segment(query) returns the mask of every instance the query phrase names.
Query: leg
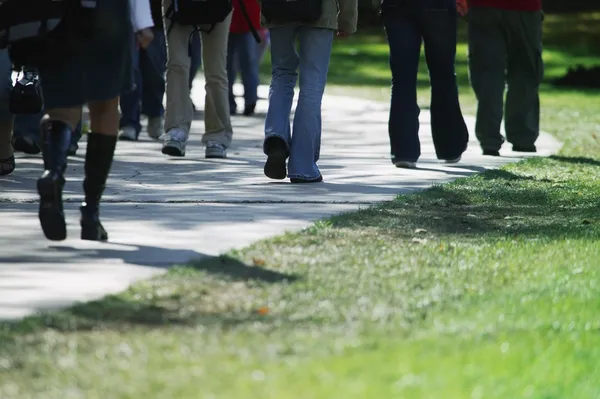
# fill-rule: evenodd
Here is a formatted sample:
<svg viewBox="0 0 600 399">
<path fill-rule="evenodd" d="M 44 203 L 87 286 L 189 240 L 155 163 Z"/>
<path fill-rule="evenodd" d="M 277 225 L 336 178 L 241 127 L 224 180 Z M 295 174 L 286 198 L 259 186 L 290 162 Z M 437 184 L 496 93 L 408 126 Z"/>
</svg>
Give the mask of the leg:
<svg viewBox="0 0 600 399">
<path fill-rule="evenodd" d="M 501 10 L 478 8 L 474 8 L 470 11 L 469 22 L 469 64 L 471 84 L 478 101 L 476 128 L 476 134 L 484 153 L 496 154 L 501 147 L 504 141 L 500 132 L 503 110 L 503 102 L 505 83 L 506 59 L 506 42 L 501 23 Z"/>
<path fill-rule="evenodd" d="M 229 96 L 227 70 L 227 45 L 231 20 L 231 13 L 224 21 L 216 25 L 210 34 L 202 32 L 203 62 L 206 81 L 205 120 L 205 133 L 202 138 L 202 142 L 206 145 L 206 157 L 211 158 L 225 158 L 227 149 L 231 144 L 233 133 L 229 108 Z"/>
<path fill-rule="evenodd" d="M 134 90 L 121 96 L 120 100 L 121 116 L 119 125 L 120 129 L 119 136 L 119 140 L 133 141 L 137 140 L 141 129 L 140 119 L 141 115 L 141 96 L 144 83 L 142 79 L 140 66 L 141 50 L 136 48 L 133 54 L 133 69 L 135 84 L 136 86 Z"/>
<path fill-rule="evenodd" d="M 453 8 L 440 10 L 424 10 L 422 17 L 422 26 L 427 65 L 429 70 L 432 93 L 431 100 L 431 124 L 433 140 L 438 159 L 453 162 L 457 162 L 467 147 L 469 136 L 467 127 L 462 114 L 459 99 L 455 70 L 455 65 L 457 36 L 457 29 L 456 10 Z"/>
<path fill-rule="evenodd" d="M 269 103 L 265 123 L 265 139 L 263 147 L 265 153 L 268 157 L 264 170 L 266 176 L 273 179 L 285 179 L 287 174 L 286 167 L 286 162 L 291 144 L 290 116 L 298 73 L 299 61 L 299 56 L 296 50 L 296 41 L 298 30 L 292 26 L 283 26 L 270 29 L 271 39 L 272 77 L 269 94 Z"/>
<path fill-rule="evenodd" d="M 229 86 L 229 104 L 230 114 L 232 115 L 236 114 L 237 110 L 237 106 L 234 93 L 233 92 L 233 88 L 237 75 L 237 71 L 235 59 L 236 59 L 240 35 L 234 33 L 230 33 L 228 41 L 227 62 L 228 88 Z"/>
<path fill-rule="evenodd" d="M 508 58 L 507 75 L 508 89 L 506 103 L 505 119 L 507 140 L 513 144 L 515 150 L 520 150 L 530 152 L 535 150 L 535 142 L 539 135 L 540 106 L 539 93 L 539 86 L 542 80 L 544 71 L 542 56 L 542 12 L 524 12 L 507 12 L 508 32 Z"/>
<path fill-rule="evenodd" d="M 48 239 L 57 241 L 64 240 L 67 234 L 62 201 L 62 192 L 65 182 L 64 175 L 67 165 L 67 158 L 72 132 L 79 122 L 81 114 L 81 107 L 74 107 L 70 108 L 57 108 L 47 110 L 47 115 L 42 119 L 41 128 L 42 149 L 44 165 L 44 172 L 37 182 L 37 186 L 40 197 L 39 218 L 43 232 Z"/>
<path fill-rule="evenodd" d="M 167 38 L 167 60 L 166 91 L 167 105 L 165 115 L 165 127 L 167 131 L 167 136 L 163 145 L 162 153 L 179 157 L 185 155 L 185 148 L 193 116 L 193 109 L 188 89 L 189 85 L 190 64 L 189 49 L 189 36 L 193 28 L 174 24 L 172 29 Z M 171 4 L 172 0 L 163 0 L 163 9 L 167 9 Z M 163 19 L 166 27 L 170 26 L 170 21 L 167 17 Z"/>
<path fill-rule="evenodd" d="M 140 69 L 143 83 L 142 90 L 142 113 L 148 117 L 148 124 L 147 128 L 148 134 L 151 138 L 158 139 L 164 132 L 164 111 L 163 101 L 165 90 L 166 53 L 164 31 L 161 29 L 154 29 L 154 39 L 148 48 L 141 53 L 140 64 Z"/>
<path fill-rule="evenodd" d="M 384 23 L 390 50 L 390 66 L 392 74 L 392 85 L 391 104 L 389 122 L 389 132 L 392 161 L 398 166 L 415 163 L 421 155 L 419 136 L 419 117 L 420 111 L 417 101 L 417 79 L 422 38 L 414 17 L 406 15 L 384 15 Z"/>
<path fill-rule="evenodd" d="M 252 34 L 250 32 L 242 34 L 239 49 L 239 60 L 244 90 L 244 98 L 245 104 L 244 115 L 248 116 L 254 113 L 258 97 L 257 93 L 259 81 L 259 62 L 257 57 L 258 53 L 257 48 L 257 44 Z"/>
<path fill-rule="evenodd" d="M 92 132 L 88 137 L 88 144 L 85 163 L 85 177 L 83 185 L 85 196 L 85 200 L 81 207 L 81 238 L 85 240 L 106 241 L 108 236 L 99 219 L 99 208 L 100 202 L 112 164 L 119 127 L 118 97 L 111 100 L 91 103 L 89 104 Z"/>
<path fill-rule="evenodd" d="M 321 109 L 322 99 L 325 88 L 334 34 L 334 30 L 308 27 L 300 27 L 299 32 L 299 97 L 294 118 L 288 174 L 292 182 L 322 181 L 322 177 L 317 164 L 320 156 L 321 134 Z"/>
</svg>

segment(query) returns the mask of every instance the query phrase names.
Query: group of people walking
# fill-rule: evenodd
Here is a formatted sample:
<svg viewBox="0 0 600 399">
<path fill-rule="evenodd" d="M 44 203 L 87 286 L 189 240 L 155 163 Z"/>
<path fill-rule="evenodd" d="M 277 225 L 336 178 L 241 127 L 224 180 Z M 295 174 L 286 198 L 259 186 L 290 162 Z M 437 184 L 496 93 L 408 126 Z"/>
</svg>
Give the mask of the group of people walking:
<svg viewBox="0 0 600 399">
<path fill-rule="evenodd" d="M 148 116 L 147 133 L 151 138 L 163 141 L 161 152 L 169 156 L 184 157 L 195 109 L 189 94 L 196 70 L 202 63 L 206 82 L 203 142 L 206 158 L 225 158 L 233 138 L 231 116 L 238 112 L 232 87 L 239 70 L 245 86 L 243 115 L 253 115 L 257 103 L 258 67 L 261 54 L 256 38 L 270 38 L 272 73 L 263 147 L 266 158 L 264 174 L 271 179 L 289 179 L 293 183 L 318 183 L 324 179 L 318 166 L 321 147 L 321 107 L 334 38 L 345 38 L 357 30 L 358 0 L 306 0 L 297 20 L 264 12 L 256 0 L 233 0 L 233 10 L 223 20 L 199 31 L 168 16 L 170 10 L 177 9 L 179 0 L 103 0 L 97 4 L 92 33 L 86 47 L 58 64 L 37 65 L 45 99 L 45 116 L 41 119 L 40 144 L 45 170 L 37 185 L 40 198 L 39 219 L 47 239 L 61 240 L 67 237 L 62 198 L 67 157 L 76 151 L 81 128 L 82 106 L 88 104 L 91 122 L 87 140 L 84 188 L 85 200 L 81 207 L 81 239 L 108 240 L 108 235 L 99 220 L 99 205 L 111 166 L 117 139 L 136 141 L 141 131 L 140 115 Z M 508 82 L 506 105 L 506 136 L 515 151 L 534 151 L 539 127 L 539 101 L 537 92 L 543 69 L 541 59 L 541 0 L 469 0 L 416 0 L 382 0 L 381 11 L 390 51 L 392 89 L 389 128 L 392 163 L 398 167 L 415 168 L 420 155 L 417 76 L 421 45 L 423 41 L 431 85 L 431 125 L 437 157 L 443 162 L 457 163 L 466 149 L 469 135 L 460 107 L 455 71 L 457 12 L 469 14 L 471 80 L 479 102 L 476 133 L 485 155 L 498 155 L 503 139 L 500 130 L 504 106 L 503 93 Z M 9 147 L 13 119 L 6 111 L 11 65 L 7 51 L 0 51 L 0 174 L 9 174 L 15 166 Z M 293 122 L 290 117 L 297 84 L 300 90 Z M 15 134 L 15 149 L 23 141 Z M 27 145 L 38 142 L 31 135 Z"/>
</svg>

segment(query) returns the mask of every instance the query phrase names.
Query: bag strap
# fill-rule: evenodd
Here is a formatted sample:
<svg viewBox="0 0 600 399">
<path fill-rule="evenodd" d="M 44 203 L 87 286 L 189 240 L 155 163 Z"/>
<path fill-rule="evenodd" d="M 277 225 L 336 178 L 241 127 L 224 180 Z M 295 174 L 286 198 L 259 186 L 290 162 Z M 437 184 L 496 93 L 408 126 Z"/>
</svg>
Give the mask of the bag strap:
<svg viewBox="0 0 600 399">
<path fill-rule="evenodd" d="M 256 42 L 260 44 L 262 40 L 251 20 L 243 0 L 237 0 L 237 2 L 240 6 L 240 9 L 247 23 Z"/>
</svg>

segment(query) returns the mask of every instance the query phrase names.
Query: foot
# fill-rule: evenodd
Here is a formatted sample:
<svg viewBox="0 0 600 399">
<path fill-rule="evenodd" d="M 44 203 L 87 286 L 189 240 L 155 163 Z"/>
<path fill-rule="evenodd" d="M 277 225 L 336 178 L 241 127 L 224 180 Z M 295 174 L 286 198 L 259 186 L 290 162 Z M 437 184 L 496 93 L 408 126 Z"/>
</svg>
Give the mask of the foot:
<svg viewBox="0 0 600 399">
<path fill-rule="evenodd" d="M 65 240 L 67 235 L 65 218 L 63 209 L 62 196 L 62 192 L 65 182 L 63 177 L 48 170 L 37 180 L 37 187 L 40 198 L 39 211 L 38 215 L 43 232 L 47 239 L 55 241 Z"/>
<path fill-rule="evenodd" d="M 256 107 L 256 103 L 252 104 L 248 104 L 245 106 L 244 113 L 243 111 L 244 116 L 252 116 L 255 112 Z"/>
<path fill-rule="evenodd" d="M 537 149 L 535 145 L 525 146 L 517 145 L 513 145 L 513 148 L 512 148 L 514 152 L 534 153 L 538 152 L 537 151 Z"/>
<path fill-rule="evenodd" d="M 441 163 L 450 164 L 455 164 L 460 162 L 462 158 L 462 156 L 460 156 L 453 158 L 449 159 L 445 159 L 441 160 L 443 162 Z"/>
<path fill-rule="evenodd" d="M 483 155 L 486 156 L 491 156 L 498 157 L 500 156 L 500 152 L 497 150 L 483 149 Z"/>
<path fill-rule="evenodd" d="M 267 157 L 268 157 L 264 167 L 264 173 L 269 179 L 282 180 L 287 177 L 287 169 L 286 162 L 289 155 L 289 151 L 284 140 L 278 137 L 271 137 L 266 139 L 265 144 L 265 150 Z"/>
<path fill-rule="evenodd" d="M 322 175 L 319 175 L 317 178 L 313 179 L 308 179 L 294 178 L 290 178 L 291 183 L 295 184 L 312 183 L 318 183 L 323 181 L 323 179 Z"/>
<path fill-rule="evenodd" d="M 149 118 L 147 128 L 147 132 L 149 137 L 155 140 L 157 140 L 165 133 L 164 128 L 164 117 L 160 116 L 157 117 Z"/>
<path fill-rule="evenodd" d="M 12 144 L 15 151 L 33 155 L 41 153 L 41 147 L 36 143 L 34 139 L 26 136 L 20 137 L 15 137 Z"/>
<path fill-rule="evenodd" d="M 227 157 L 227 151 L 226 146 L 218 142 L 214 141 L 209 141 L 206 146 L 205 157 L 209 159 L 223 159 Z"/>
<path fill-rule="evenodd" d="M 408 161 L 394 161 L 393 163 L 397 168 L 408 169 L 416 169 L 417 164 L 416 162 Z"/>
<path fill-rule="evenodd" d="M 108 235 L 101 223 L 99 217 L 98 208 L 89 206 L 84 202 L 80 208 L 81 216 L 80 222 L 81 226 L 81 240 L 98 241 L 108 241 Z"/>
<path fill-rule="evenodd" d="M 68 155 L 71 156 L 75 156 L 79 148 L 78 144 L 76 143 L 71 143 L 68 149 Z"/>
<path fill-rule="evenodd" d="M 138 135 L 135 128 L 130 126 L 124 126 L 124 127 L 120 129 L 118 135 L 118 139 L 122 141 L 136 141 L 138 137 Z"/>
<path fill-rule="evenodd" d="M 5 176 L 11 174 L 15 169 L 16 165 L 14 156 L 10 156 L 10 157 L 4 159 L 0 159 L 0 176 Z"/>
<path fill-rule="evenodd" d="M 181 129 L 177 128 L 170 130 L 161 137 L 164 141 L 162 149 L 162 153 L 170 156 L 181 157 L 185 156 L 185 153 L 187 141 L 187 136 L 186 132 Z"/>
</svg>

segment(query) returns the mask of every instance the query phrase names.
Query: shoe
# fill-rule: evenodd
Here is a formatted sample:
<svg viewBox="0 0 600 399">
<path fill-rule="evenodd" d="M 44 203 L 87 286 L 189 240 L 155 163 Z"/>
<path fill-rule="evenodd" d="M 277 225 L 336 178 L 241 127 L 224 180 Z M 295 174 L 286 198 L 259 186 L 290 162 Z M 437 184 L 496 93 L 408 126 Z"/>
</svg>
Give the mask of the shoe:
<svg viewBox="0 0 600 399">
<path fill-rule="evenodd" d="M 537 151 L 536 145 L 526 146 L 513 145 L 513 146 L 512 150 L 515 152 L 534 153 L 538 152 Z"/>
<path fill-rule="evenodd" d="M 138 135 L 135 128 L 130 126 L 124 126 L 124 127 L 120 129 L 118 135 L 118 139 L 122 141 L 137 141 L 138 137 Z"/>
<path fill-rule="evenodd" d="M 323 181 L 323 179 L 322 175 L 319 175 L 317 178 L 313 179 L 292 178 L 290 179 L 291 183 L 296 184 L 314 183 L 318 183 Z"/>
<path fill-rule="evenodd" d="M 68 156 L 75 156 L 79 148 L 78 144 L 76 143 L 71 143 L 68 148 Z"/>
<path fill-rule="evenodd" d="M 397 168 L 410 169 L 416 169 L 417 162 L 407 161 L 394 161 L 393 163 Z"/>
<path fill-rule="evenodd" d="M 185 156 L 185 153 L 187 141 L 187 136 L 186 132 L 179 128 L 175 128 L 170 130 L 159 138 L 164 140 L 162 149 L 162 153 L 170 156 L 181 157 Z"/>
<path fill-rule="evenodd" d="M 147 132 L 149 137 L 157 141 L 165 132 L 164 127 L 164 117 L 159 116 L 157 117 L 149 118 L 147 128 Z"/>
<path fill-rule="evenodd" d="M 4 159 L 0 159 L 0 176 L 5 176 L 11 174 L 15 169 L 16 165 L 14 156 L 9 157 Z"/>
<path fill-rule="evenodd" d="M 445 164 L 455 164 L 460 162 L 462 158 L 462 156 L 457 156 L 459 157 L 448 159 L 444 159 L 440 161 Z"/>
<path fill-rule="evenodd" d="M 490 156 L 499 157 L 500 155 L 499 151 L 497 150 L 495 150 L 483 149 L 483 155 L 486 156 Z"/>
<path fill-rule="evenodd" d="M 243 115 L 246 116 L 252 116 L 255 112 L 256 107 L 256 103 L 252 104 L 247 104 L 244 109 Z"/>
<path fill-rule="evenodd" d="M 286 163 L 289 156 L 289 151 L 286 143 L 281 137 L 270 137 L 265 140 L 265 152 L 267 156 L 267 160 L 264 167 L 264 173 L 269 179 L 282 180 L 287 177 L 287 167 Z"/>
<path fill-rule="evenodd" d="M 205 157 L 209 159 L 223 159 L 227 157 L 227 151 L 226 146 L 218 142 L 214 141 L 208 141 L 205 152 Z"/>
<path fill-rule="evenodd" d="M 41 149 L 34 139 L 26 136 L 19 136 L 14 138 L 12 143 L 14 151 L 21 152 L 27 154 L 33 155 L 41 153 Z"/>
<path fill-rule="evenodd" d="M 38 215 L 42 229 L 45 235 L 49 240 L 58 241 L 66 239 L 67 233 L 62 198 L 62 193 L 65 182 L 64 175 L 67 165 L 67 158 L 68 150 L 71 140 L 72 130 L 68 125 L 60 121 L 46 121 L 41 126 L 41 131 L 44 167 L 45 171 L 37 181 L 37 188 L 40 198 L 39 211 Z"/>
<path fill-rule="evenodd" d="M 85 178 L 83 184 L 85 199 L 80 208 L 81 216 L 80 222 L 81 226 L 81 239 L 93 241 L 108 241 L 108 234 L 100 222 L 99 211 L 100 202 L 112 164 L 117 138 L 113 136 L 105 135 L 97 133 L 90 133 L 88 136 L 88 142 L 84 170 L 85 168 Z"/>
</svg>

